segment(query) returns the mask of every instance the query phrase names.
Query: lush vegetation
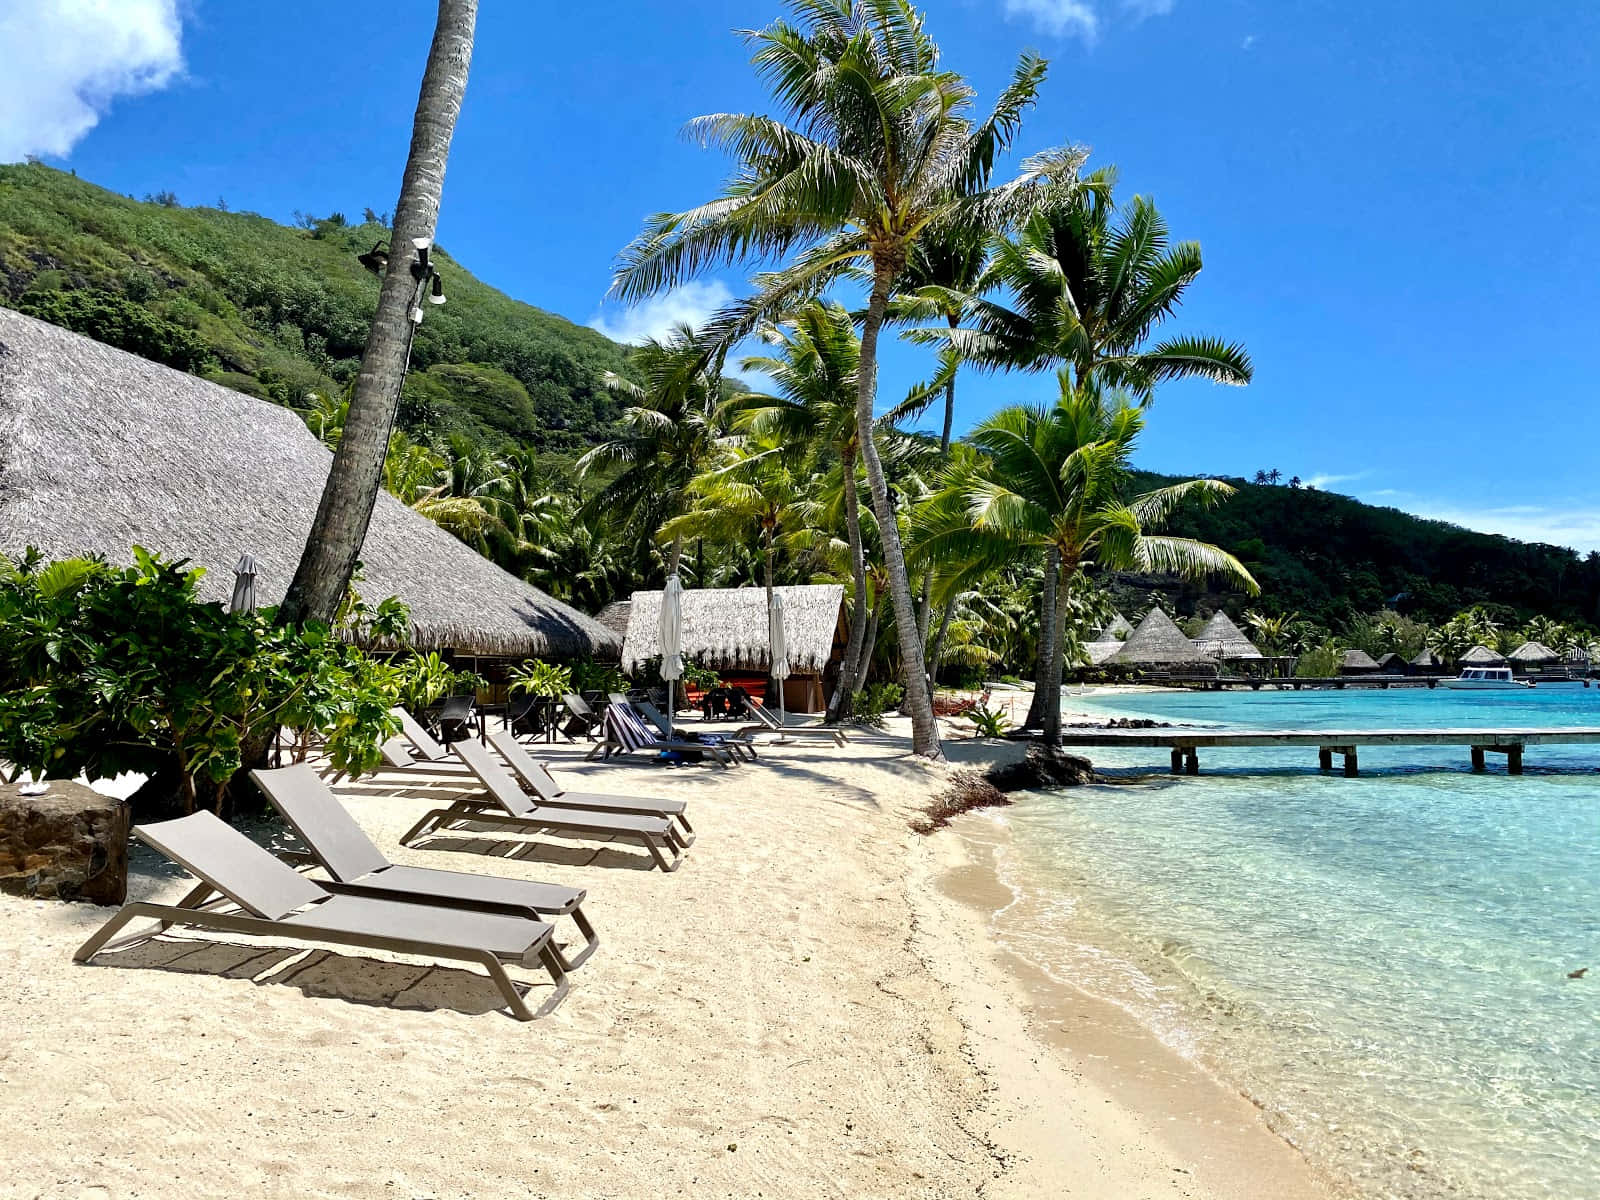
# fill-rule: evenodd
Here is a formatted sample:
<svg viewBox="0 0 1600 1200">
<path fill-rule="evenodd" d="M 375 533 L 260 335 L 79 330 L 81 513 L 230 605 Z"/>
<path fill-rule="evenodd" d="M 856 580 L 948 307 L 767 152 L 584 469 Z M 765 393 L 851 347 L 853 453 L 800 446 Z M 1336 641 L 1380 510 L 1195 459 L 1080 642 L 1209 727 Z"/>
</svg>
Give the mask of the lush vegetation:
<svg viewBox="0 0 1600 1200">
<path fill-rule="evenodd" d="M 405 609 L 392 600 L 370 609 L 358 603 L 347 606 L 340 628 L 279 626 L 270 611 L 237 613 L 195 600 L 199 572 L 136 548 L 134 565 L 119 568 L 93 558 L 45 562 L 34 552 L 15 562 L 0 556 L 0 759 L 26 772 L 98 780 L 133 771 L 151 777 L 156 798 L 181 797 L 184 807 L 223 807 L 228 786 L 241 768 L 261 760 L 280 727 L 293 731 L 300 745 L 315 735 L 336 769 L 357 774 L 377 766 L 380 743 L 398 730 L 388 711 L 399 693 L 395 668 L 364 653 L 359 644 L 371 637 L 396 638 L 407 626 Z"/>
<path fill-rule="evenodd" d="M 0 302 L 123 348 L 293 408 L 307 409 L 341 396 L 357 371 L 379 284 L 357 258 L 390 235 L 377 213 L 355 224 L 338 213 L 285 226 L 261 216 L 213 207 L 183 207 L 170 194 L 150 202 L 136 202 L 40 164 L 0 166 Z M 442 444 L 453 433 L 500 450 L 529 446 L 546 451 L 579 451 L 609 432 L 620 405 L 602 383 L 607 372 L 625 372 L 624 350 L 598 333 L 511 299 L 481 282 L 439 249 L 447 303 L 430 311 L 418 334 L 400 413 L 400 425 L 415 438 Z"/>
</svg>

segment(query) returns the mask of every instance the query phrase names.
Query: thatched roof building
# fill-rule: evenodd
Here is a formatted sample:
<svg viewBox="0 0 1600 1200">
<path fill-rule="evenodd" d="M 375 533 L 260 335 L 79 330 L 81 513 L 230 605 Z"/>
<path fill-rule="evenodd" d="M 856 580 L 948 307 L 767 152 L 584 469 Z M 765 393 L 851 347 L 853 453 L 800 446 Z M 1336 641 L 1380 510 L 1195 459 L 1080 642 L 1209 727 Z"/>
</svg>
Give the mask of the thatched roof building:
<svg viewBox="0 0 1600 1200">
<path fill-rule="evenodd" d="M 1407 674 L 1408 665 L 1403 655 L 1396 652 L 1388 652 L 1378 657 L 1377 664 L 1380 671 L 1387 674 Z"/>
<path fill-rule="evenodd" d="M 1472 667 L 1503 666 L 1506 662 L 1504 656 L 1482 645 L 1478 645 L 1464 653 L 1459 660 L 1459 665 Z"/>
<path fill-rule="evenodd" d="M 767 600 L 764 587 L 712 589 L 686 588 L 682 593 L 682 649 L 684 656 L 716 670 L 738 670 L 764 673 L 770 668 Z M 831 584 L 775 587 L 783 597 L 785 628 L 791 671 L 821 675 L 844 641 L 844 587 Z M 635 591 L 632 596 L 628 626 L 621 657 L 623 671 L 632 671 L 659 654 L 660 591 Z"/>
<path fill-rule="evenodd" d="M 1409 662 L 1411 667 L 1425 670 L 1432 669 L 1442 669 L 1445 663 L 1431 650 L 1424 649 Z"/>
<path fill-rule="evenodd" d="M 1508 657 L 1510 663 L 1520 666 L 1531 666 L 1548 664 L 1559 661 L 1561 656 L 1544 644 L 1536 641 L 1529 641 L 1516 648 Z"/>
<path fill-rule="evenodd" d="M 1358 674 L 1376 672 L 1380 665 L 1365 652 L 1359 649 L 1352 649 L 1345 652 L 1340 667 L 1340 674 Z"/>
<path fill-rule="evenodd" d="M 620 645 L 621 641 L 626 635 L 631 607 L 631 600 L 617 600 L 607 605 L 596 615 L 595 620 L 616 634 Z"/>
<path fill-rule="evenodd" d="M 13 555 L 34 544 L 52 558 L 99 552 L 111 561 L 129 562 L 133 544 L 207 568 L 199 590 L 207 600 L 227 600 L 233 587 L 232 567 L 245 552 L 257 559 L 259 603 L 278 604 L 298 563 L 331 463 L 331 456 L 292 411 L 164 367 L 0 307 L 0 551 Z M 594 620 L 507 573 L 387 493 L 380 494 L 361 557 L 366 575 L 358 587 L 372 601 L 396 594 L 411 607 L 416 646 L 489 656 L 614 657 L 621 639 Z"/>
<path fill-rule="evenodd" d="M 1119 612 L 1115 612 L 1109 622 L 1094 635 L 1093 642 L 1120 642 L 1126 639 L 1134 630 L 1132 624 Z"/>
<path fill-rule="evenodd" d="M 1102 666 L 1122 650 L 1124 643 L 1119 640 L 1096 640 L 1083 644 L 1083 652 L 1090 666 Z"/>
<path fill-rule="evenodd" d="M 1199 633 L 1191 641 L 1200 652 L 1220 661 L 1236 661 L 1259 660 L 1264 657 L 1257 647 L 1246 637 L 1225 611 L 1218 610 L 1205 624 Z"/>
<path fill-rule="evenodd" d="M 1163 610 L 1157 607 L 1152 609 L 1140 624 L 1128 637 L 1110 661 L 1120 665 L 1147 665 L 1200 664 L 1212 661 L 1199 651 L 1173 622 Z"/>
</svg>

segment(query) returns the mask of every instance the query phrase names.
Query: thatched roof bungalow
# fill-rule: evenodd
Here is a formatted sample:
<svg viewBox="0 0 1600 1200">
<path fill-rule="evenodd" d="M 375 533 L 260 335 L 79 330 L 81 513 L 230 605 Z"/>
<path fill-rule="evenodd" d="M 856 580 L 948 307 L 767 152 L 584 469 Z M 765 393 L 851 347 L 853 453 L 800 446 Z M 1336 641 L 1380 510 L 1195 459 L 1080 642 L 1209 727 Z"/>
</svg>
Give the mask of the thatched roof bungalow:
<svg viewBox="0 0 1600 1200">
<path fill-rule="evenodd" d="M 1097 667 L 1105 664 L 1122 650 L 1124 643 L 1119 640 L 1097 640 L 1083 643 L 1083 651 L 1088 665 Z"/>
<path fill-rule="evenodd" d="M 617 600 L 605 606 L 595 617 L 596 621 L 615 633 L 620 643 L 626 635 L 631 607 L 631 600 Z"/>
<path fill-rule="evenodd" d="M 1191 641 L 1200 652 L 1220 661 L 1227 662 L 1260 660 L 1264 658 L 1261 652 L 1243 633 L 1225 611 L 1219 610 L 1205 624 L 1200 631 Z"/>
<path fill-rule="evenodd" d="M 1403 655 L 1396 652 L 1387 652 L 1376 660 L 1380 673 L 1402 675 L 1408 673 L 1408 664 Z"/>
<path fill-rule="evenodd" d="M 1365 652 L 1359 649 L 1352 649 L 1345 652 L 1340 665 L 1340 674 L 1346 675 L 1375 673 L 1379 670 L 1379 664 Z"/>
<path fill-rule="evenodd" d="M 1506 665 L 1505 657 L 1483 645 L 1478 645 L 1464 653 L 1459 660 L 1459 665 L 1466 667 L 1479 667 L 1502 666 Z"/>
<path fill-rule="evenodd" d="M 1214 661 L 1199 651 L 1160 607 L 1154 607 L 1128 637 L 1119 650 L 1109 661 L 1117 665 L 1166 667 L 1186 665 L 1197 666 L 1214 665 Z"/>
<path fill-rule="evenodd" d="M 1516 667 L 1526 667 L 1546 665 L 1560 661 L 1561 656 L 1547 646 L 1537 641 L 1528 641 L 1515 649 L 1508 657 L 1510 663 Z"/>
<path fill-rule="evenodd" d="M 728 677 L 743 674 L 750 684 L 764 679 L 770 667 L 767 599 L 764 587 L 712 589 L 686 588 L 682 594 L 682 650 L 685 657 Z M 773 589 L 782 595 L 791 675 L 784 688 L 785 703 L 792 712 L 819 712 L 826 706 L 822 679 L 841 657 L 849 636 L 841 584 L 784 586 Z M 621 658 L 622 670 L 632 672 L 659 655 L 660 590 L 633 592 Z"/>
<path fill-rule="evenodd" d="M 1096 632 L 1092 642 L 1121 642 L 1134 632 L 1134 626 L 1119 612 L 1114 612 L 1112 617 L 1103 628 Z"/>
<path fill-rule="evenodd" d="M 1409 661 L 1411 668 L 1421 671 L 1442 670 L 1445 664 L 1432 650 L 1424 649 Z"/>
<path fill-rule="evenodd" d="M 294 413 L 0 307 L 0 552 L 16 555 L 32 544 L 53 558 L 98 553 L 115 562 L 129 562 L 134 544 L 207 569 L 199 591 L 206 600 L 226 601 L 234 584 L 232 569 L 243 553 L 256 558 L 259 603 L 278 604 L 295 570 L 333 457 Z M 397 595 L 411 607 L 414 645 L 478 656 L 615 657 L 621 638 L 592 619 L 504 571 L 387 493 L 380 494 L 361 556 L 365 574 L 359 588 L 371 600 Z"/>
</svg>

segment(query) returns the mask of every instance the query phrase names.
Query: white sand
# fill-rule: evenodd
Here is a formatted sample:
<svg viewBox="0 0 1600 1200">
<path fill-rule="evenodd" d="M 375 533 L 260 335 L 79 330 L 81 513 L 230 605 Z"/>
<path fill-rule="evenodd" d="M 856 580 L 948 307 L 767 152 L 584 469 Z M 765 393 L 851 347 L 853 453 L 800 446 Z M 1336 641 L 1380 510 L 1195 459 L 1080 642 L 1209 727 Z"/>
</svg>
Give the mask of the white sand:
<svg viewBox="0 0 1600 1200">
<path fill-rule="evenodd" d="M 805 744 L 763 752 L 761 763 L 733 770 L 580 764 L 572 747 L 550 748 L 566 779 L 585 789 L 689 797 L 699 840 L 675 876 L 644 869 L 644 855 L 615 846 L 451 834 L 409 851 L 396 838 L 455 783 L 394 772 L 339 789 L 364 827 L 395 861 L 583 885 L 603 943 L 556 1014 L 528 1025 L 503 1014 L 492 986 L 472 971 L 370 952 L 278 949 L 239 937 L 190 935 L 151 941 L 78 968 L 69 956 L 111 910 L 0 898 L 0 1197 L 325 1196 L 350 1197 L 941 1196 L 1220 1197 L 1319 1195 L 1308 1169 L 1231 1094 L 1172 1063 L 1138 1030 L 1077 1045 L 1039 1023 L 1043 999 L 989 945 L 979 914 L 951 897 L 956 839 L 910 835 L 907 815 L 941 785 L 944 769 L 911 759 L 900 736 L 859 737 L 844 754 Z M 131 898 L 175 900 L 188 879 L 146 851 L 134 854 Z M 1160 1088 L 1113 1087 L 1084 1069 L 1084 1057 L 1109 1058 L 1130 1081 L 1160 1077 L 1190 1116 L 1175 1114 Z M 965 756 L 1013 752 L 966 743 Z"/>
</svg>

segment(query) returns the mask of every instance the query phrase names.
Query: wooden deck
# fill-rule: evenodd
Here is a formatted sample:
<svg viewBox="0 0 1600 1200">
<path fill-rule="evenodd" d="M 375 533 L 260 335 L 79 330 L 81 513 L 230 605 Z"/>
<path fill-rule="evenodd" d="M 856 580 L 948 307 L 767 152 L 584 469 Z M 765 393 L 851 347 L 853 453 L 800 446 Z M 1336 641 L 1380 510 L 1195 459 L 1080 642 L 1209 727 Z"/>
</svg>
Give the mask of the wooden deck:
<svg viewBox="0 0 1600 1200">
<path fill-rule="evenodd" d="M 1525 747 L 1544 745 L 1600 745 L 1600 728 L 1452 728 L 1373 730 L 1259 730 L 1216 728 L 1176 728 L 1168 729 L 1131 729 L 1063 730 L 1060 745 L 1075 748 L 1111 747 L 1168 749 L 1171 773 L 1197 775 L 1199 748 L 1317 748 L 1320 768 L 1330 770 L 1334 754 L 1342 756 L 1345 776 L 1354 777 L 1358 772 L 1358 748 L 1364 746 L 1458 746 L 1468 748 L 1473 771 L 1483 772 L 1487 753 L 1505 754 L 1509 774 L 1521 775 Z"/>
</svg>

